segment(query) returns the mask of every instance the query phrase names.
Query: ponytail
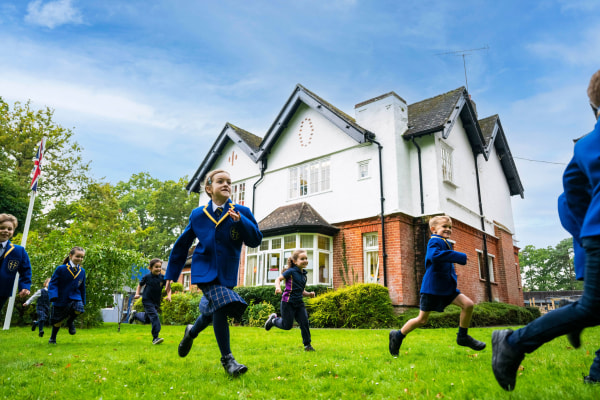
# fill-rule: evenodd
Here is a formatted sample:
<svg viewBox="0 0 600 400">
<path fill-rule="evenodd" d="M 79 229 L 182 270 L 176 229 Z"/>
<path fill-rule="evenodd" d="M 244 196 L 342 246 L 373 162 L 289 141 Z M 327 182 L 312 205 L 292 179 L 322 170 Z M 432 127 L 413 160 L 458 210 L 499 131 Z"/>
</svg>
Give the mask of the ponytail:
<svg viewBox="0 0 600 400">
<path fill-rule="evenodd" d="M 66 265 L 70 258 L 68 257 L 70 256 L 74 254 L 75 254 L 76 251 L 80 251 L 85 252 L 85 251 L 82 247 L 76 246 L 70 250 L 70 251 L 67 257 L 63 260 L 62 264 Z"/>
<path fill-rule="evenodd" d="M 302 253 L 306 253 L 306 251 L 302 249 L 296 249 L 292 254 L 287 260 L 286 265 L 283 270 L 282 272 L 287 270 L 296 265 L 295 262 L 298 258 L 298 256 Z"/>
</svg>

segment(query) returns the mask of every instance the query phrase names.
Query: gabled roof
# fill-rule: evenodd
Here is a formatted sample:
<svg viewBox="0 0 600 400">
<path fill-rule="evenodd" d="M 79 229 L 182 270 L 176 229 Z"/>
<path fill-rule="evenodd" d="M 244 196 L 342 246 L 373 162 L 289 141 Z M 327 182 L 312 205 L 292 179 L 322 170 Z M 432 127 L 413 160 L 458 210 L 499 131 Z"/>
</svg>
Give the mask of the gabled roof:
<svg viewBox="0 0 600 400">
<path fill-rule="evenodd" d="M 493 145 L 498 155 L 501 165 L 509 186 L 511 195 L 519 194 L 523 199 L 524 193 L 523 186 L 519 176 L 502 127 L 498 114 L 479 120 L 479 124 L 486 143 L 485 150 L 486 154 L 490 154 Z"/>
<path fill-rule="evenodd" d="M 301 202 L 277 208 L 257 224 L 264 236 L 273 236 L 299 232 L 308 233 L 319 233 L 332 236 L 340 229 L 330 224 L 309 204 L 305 202 Z"/>
<path fill-rule="evenodd" d="M 475 154 L 484 153 L 484 139 L 478 123 L 476 113 L 465 87 L 463 86 L 449 92 L 415 103 L 408 105 L 408 130 L 402 135 L 405 139 L 409 140 L 413 138 L 430 134 L 437 132 L 442 132 L 442 138 L 447 138 L 458 117 L 460 117 L 467 134 L 470 143 Z"/>
<path fill-rule="evenodd" d="M 224 127 L 211 148 L 185 188 L 190 192 L 199 192 L 205 175 L 209 171 L 216 160 L 221 154 L 222 150 L 229 141 L 235 142 L 243 152 L 255 162 L 257 161 L 262 140 L 263 139 L 230 123 L 226 123 Z"/>
</svg>

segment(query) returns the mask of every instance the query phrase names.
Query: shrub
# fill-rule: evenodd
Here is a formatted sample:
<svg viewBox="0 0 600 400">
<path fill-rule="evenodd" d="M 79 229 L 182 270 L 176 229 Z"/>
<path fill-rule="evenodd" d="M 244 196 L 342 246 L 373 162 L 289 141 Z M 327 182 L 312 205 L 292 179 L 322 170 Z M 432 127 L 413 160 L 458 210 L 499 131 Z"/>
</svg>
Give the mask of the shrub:
<svg viewBox="0 0 600 400">
<path fill-rule="evenodd" d="M 387 288 L 377 284 L 356 284 L 335 291 L 329 292 L 313 299 L 308 300 L 307 305 L 310 316 L 311 325 L 317 327 L 352 328 L 378 328 L 391 326 L 395 319 L 393 308 Z"/>
<path fill-rule="evenodd" d="M 262 327 L 270 315 L 276 311 L 273 305 L 267 302 L 262 302 L 258 304 L 253 304 L 249 305 L 246 311 L 248 318 L 248 325 L 252 327 Z"/>
<path fill-rule="evenodd" d="M 191 294 L 185 293 L 173 293 L 171 297 L 172 301 L 171 302 L 163 300 L 161 304 L 162 312 L 162 318 L 165 324 L 175 325 L 176 324 L 190 324 L 194 322 L 199 315 L 199 311 L 198 306 L 202 296 L 201 293 L 195 293 Z"/>
<path fill-rule="evenodd" d="M 245 287 L 236 287 L 234 290 L 249 304 L 258 304 L 263 302 L 267 302 L 273 306 L 277 310 L 279 310 L 281 301 L 281 294 L 275 294 L 275 289 L 273 285 L 265 285 L 267 286 Z M 309 292 L 314 291 L 316 296 L 317 296 L 332 290 L 324 285 L 309 285 L 304 289 Z"/>
</svg>

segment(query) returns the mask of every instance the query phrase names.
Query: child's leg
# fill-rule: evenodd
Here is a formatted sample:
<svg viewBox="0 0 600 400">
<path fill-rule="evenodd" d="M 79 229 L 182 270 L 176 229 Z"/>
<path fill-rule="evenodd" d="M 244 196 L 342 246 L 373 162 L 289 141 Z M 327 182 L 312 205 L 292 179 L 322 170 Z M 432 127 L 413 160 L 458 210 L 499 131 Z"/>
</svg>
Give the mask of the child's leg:
<svg viewBox="0 0 600 400">
<path fill-rule="evenodd" d="M 226 312 L 221 309 L 214 312 L 213 315 L 213 326 L 216 339 L 222 356 L 225 356 L 231 353 L 230 344 L 230 337 L 228 321 Z"/>
<path fill-rule="evenodd" d="M 146 311 L 146 316 L 150 321 L 152 325 L 151 333 L 154 339 L 158 338 L 159 333 L 161 328 L 160 321 L 155 305 L 148 302 L 143 305 Z"/>
<path fill-rule="evenodd" d="M 471 322 L 474 305 L 473 301 L 463 294 L 459 294 L 453 301 L 452 303 L 462 308 L 460 316 L 459 327 L 467 329 L 469 328 Z"/>
<path fill-rule="evenodd" d="M 311 336 L 309 328 L 309 322 L 307 312 L 304 303 L 301 303 L 299 306 L 295 307 L 295 318 L 298 323 L 300 328 L 304 346 L 311 345 Z"/>
<path fill-rule="evenodd" d="M 273 325 L 280 329 L 286 330 L 290 330 L 293 326 L 294 316 L 294 307 L 287 302 L 282 301 L 280 308 L 281 313 L 281 317 L 274 320 Z"/>
<path fill-rule="evenodd" d="M 400 333 L 404 336 L 408 335 L 411 331 L 425 325 L 428 321 L 428 318 L 431 312 L 427 311 L 420 310 L 419 315 L 416 317 L 406 322 L 400 330 Z"/>
<path fill-rule="evenodd" d="M 213 321 L 213 317 L 212 314 L 208 314 L 204 313 L 198 317 L 193 326 L 189 331 L 190 335 L 192 338 L 196 338 L 200 332 L 201 332 Z"/>
</svg>

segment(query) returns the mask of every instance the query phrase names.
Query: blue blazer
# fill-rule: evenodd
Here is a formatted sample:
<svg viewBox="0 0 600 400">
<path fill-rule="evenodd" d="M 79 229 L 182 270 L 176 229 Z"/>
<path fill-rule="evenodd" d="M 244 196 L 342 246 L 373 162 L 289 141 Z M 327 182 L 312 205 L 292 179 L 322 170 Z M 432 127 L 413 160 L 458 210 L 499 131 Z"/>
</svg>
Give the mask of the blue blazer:
<svg viewBox="0 0 600 400">
<path fill-rule="evenodd" d="M 233 203 L 229 198 L 223 207 L 223 212 L 220 219 L 213 213 L 212 199 L 207 205 L 194 209 L 189 218 L 189 223 L 174 245 L 171 251 L 165 278 L 167 280 L 177 281 L 186 261 L 189 249 L 197 237 L 198 242 L 192 256 L 191 273 L 191 284 L 209 283 L 217 279 L 221 285 L 228 287 L 236 287 L 242 242 L 251 247 L 256 247 L 262 242 L 262 236 L 257 223 L 249 208 Z M 235 222 L 227 215 L 230 208 L 240 213 L 240 221 Z"/>
<path fill-rule="evenodd" d="M 457 288 L 457 277 L 453 263 L 458 263 L 464 266 L 467 261 L 467 257 L 465 253 L 454 251 L 451 244 L 441 236 L 433 234 L 428 243 L 425 259 L 425 266 L 426 270 L 421 287 L 421 293 L 437 295 L 449 295 L 460 292 Z"/>
<path fill-rule="evenodd" d="M 600 120 L 598 120 L 593 131 L 576 142 L 572 159 L 567 166 L 563 175 L 563 184 L 567 207 L 572 215 L 575 232 L 579 232 L 578 243 L 582 238 L 600 235 Z"/>
<path fill-rule="evenodd" d="M 0 259 L 0 297 L 11 297 L 15 278 L 17 271 L 19 274 L 18 291 L 25 289 L 30 290 L 31 284 L 31 266 L 28 254 L 24 247 L 12 243 L 8 240 L 7 246 L 2 259 Z"/>
<path fill-rule="evenodd" d="M 585 252 L 580 241 L 580 227 L 572 213 L 568 207 L 565 194 L 563 192 L 558 199 L 558 209 L 561 225 L 572 235 L 573 239 L 574 263 L 575 274 L 577 280 L 583 280 L 585 269 Z"/>
<path fill-rule="evenodd" d="M 63 307 L 68 305 L 70 301 L 82 301 L 83 304 L 86 304 L 86 274 L 83 268 L 84 267 L 74 268 L 68 263 L 65 265 L 61 265 L 56 268 L 51 278 L 48 288 L 48 292 L 51 302 L 53 302 L 55 306 Z"/>
</svg>

